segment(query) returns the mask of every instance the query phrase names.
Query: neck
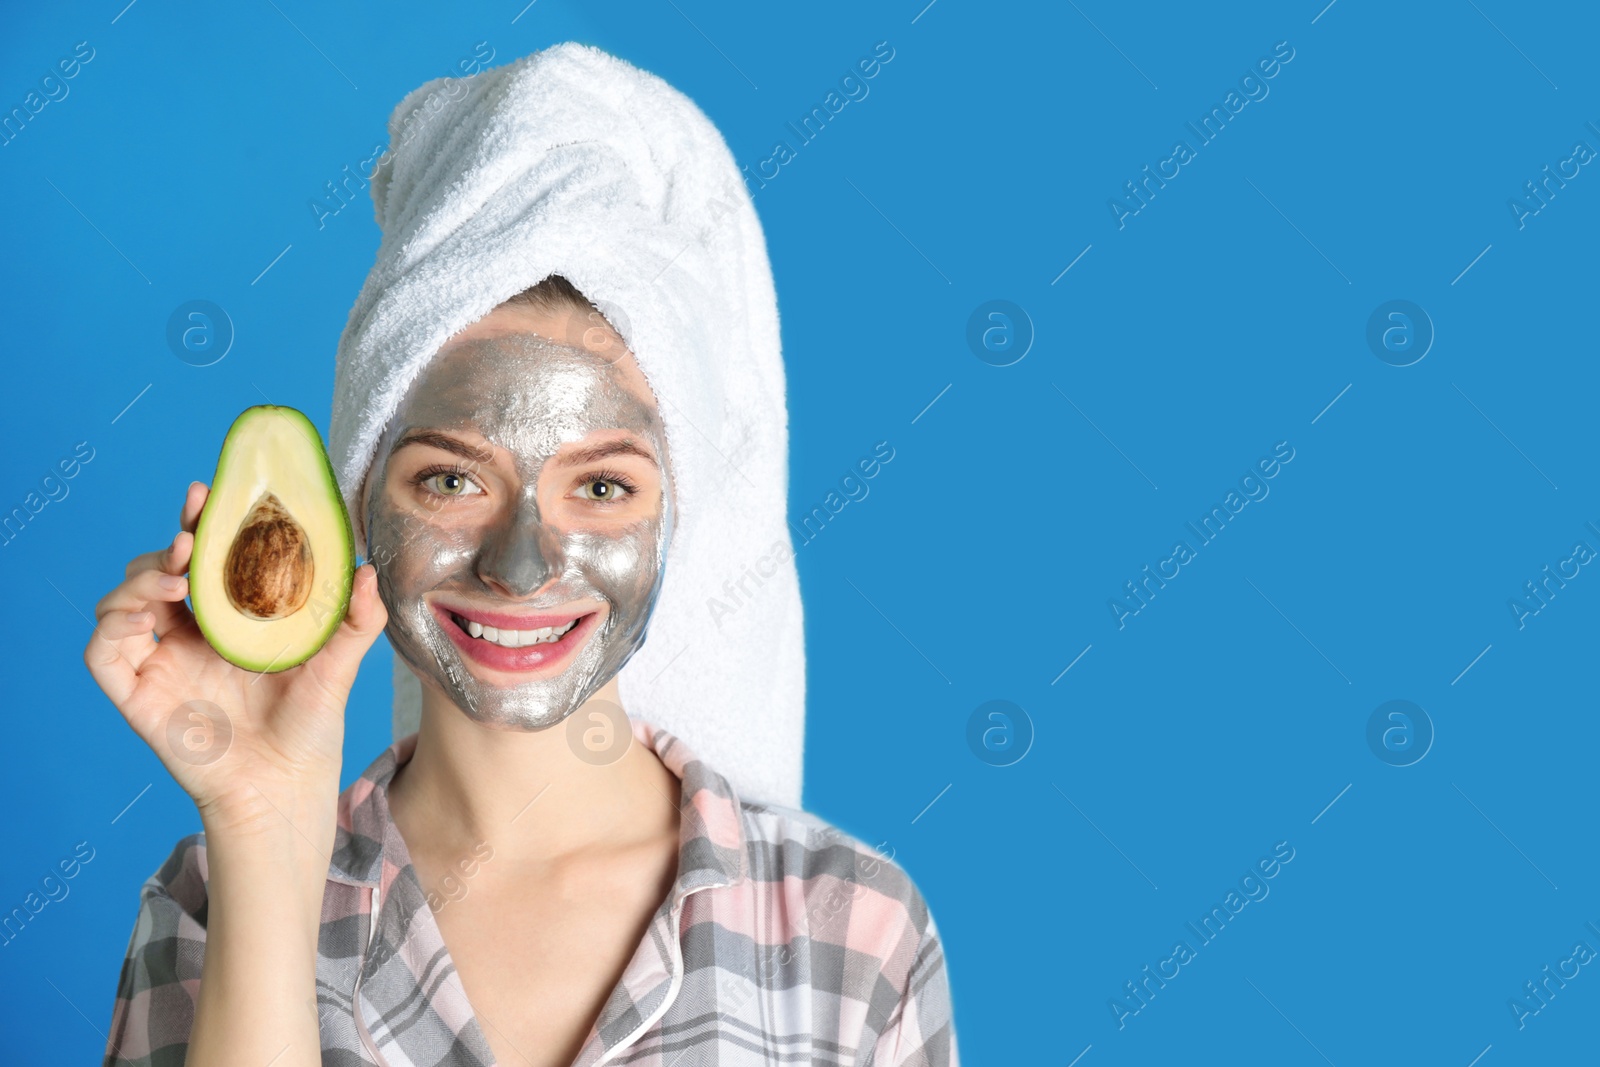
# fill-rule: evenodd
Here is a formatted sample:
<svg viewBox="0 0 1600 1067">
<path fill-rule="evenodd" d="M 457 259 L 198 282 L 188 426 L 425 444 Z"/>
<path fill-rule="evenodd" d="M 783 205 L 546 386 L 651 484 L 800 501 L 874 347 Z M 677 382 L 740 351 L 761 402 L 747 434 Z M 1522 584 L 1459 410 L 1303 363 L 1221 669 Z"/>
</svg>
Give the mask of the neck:
<svg viewBox="0 0 1600 1067">
<path fill-rule="evenodd" d="M 544 730 L 529 732 L 488 728 L 469 719 L 443 692 L 424 681 L 420 731 L 412 758 L 397 771 L 387 790 L 391 813 L 413 851 L 459 851 L 477 842 L 488 842 L 497 854 L 534 862 L 551 862 L 579 852 L 625 848 L 677 832 L 681 782 L 648 748 L 632 737 L 623 756 L 600 766 L 581 759 L 568 743 L 570 718 Z M 604 729 L 601 717 L 589 718 L 592 703 L 603 700 L 621 706 L 615 677 L 571 716 L 586 728 Z"/>
</svg>

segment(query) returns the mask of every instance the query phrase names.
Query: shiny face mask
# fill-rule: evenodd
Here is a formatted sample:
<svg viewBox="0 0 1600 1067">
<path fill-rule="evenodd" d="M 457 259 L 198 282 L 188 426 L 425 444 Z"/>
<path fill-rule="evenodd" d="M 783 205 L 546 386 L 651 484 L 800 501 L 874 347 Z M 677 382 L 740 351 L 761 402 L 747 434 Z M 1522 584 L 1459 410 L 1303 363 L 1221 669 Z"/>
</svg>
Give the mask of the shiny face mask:
<svg viewBox="0 0 1600 1067">
<path fill-rule="evenodd" d="M 636 366 L 526 332 L 461 342 L 432 361 L 413 385 L 380 442 L 366 503 L 367 555 L 377 566 L 380 593 L 390 615 L 386 632 L 397 654 L 473 720 L 499 729 L 542 730 L 563 721 L 617 673 L 641 645 L 663 580 L 675 511 L 665 433 Z"/>
</svg>

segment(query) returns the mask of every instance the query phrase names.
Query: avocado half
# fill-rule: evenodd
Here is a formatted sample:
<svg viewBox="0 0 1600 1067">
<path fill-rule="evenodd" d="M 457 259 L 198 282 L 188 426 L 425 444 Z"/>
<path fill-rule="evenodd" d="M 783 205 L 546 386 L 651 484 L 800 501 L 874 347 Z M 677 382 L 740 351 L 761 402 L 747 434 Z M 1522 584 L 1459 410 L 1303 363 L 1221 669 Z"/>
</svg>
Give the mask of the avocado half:
<svg viewBox="0 0 1600 1067">
<path fill-rule="evenodd" d="M 304 413 L 286 406 L 257 405 L 243 411 L 227 432 L 207 499 L 197 525 L 190 569 L 190 594 L 196 622 L 211 647 L 226 661 L 253 672 L 275 673 L 304 663 L 327 642 L 348 613 L 356 564 L 352 525 L 320 434 Z"/>
</svg>

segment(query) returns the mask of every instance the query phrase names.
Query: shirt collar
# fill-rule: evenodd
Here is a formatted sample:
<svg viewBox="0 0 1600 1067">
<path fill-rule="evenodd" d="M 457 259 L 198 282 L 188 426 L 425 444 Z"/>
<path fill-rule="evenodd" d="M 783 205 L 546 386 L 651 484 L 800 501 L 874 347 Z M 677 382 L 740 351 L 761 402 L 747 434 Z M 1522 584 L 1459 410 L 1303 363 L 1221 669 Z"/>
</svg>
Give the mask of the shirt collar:
<svg viewBox="0 0 1600 1067">
<path fill-rule="evenodd" d="M 734 885 L 749 877 L 740 800 L 732 784 L 691 750 L 681 738 L 646 720 L 629 716 L 635 740 L 649 748 L 680 780 L 679 860 L 675 884 L 663 906 L 670 907 L 688 893 L 704 887 Z M 338 827 L 328 875 L 329 881 L 377 887 L 384 868 L 385 842 L 399 839 L 387 803 L 387 786 L 399 767 L 413 756 L 419 734 L 414 732 L 390 744 L 338 798 Z M 388 856 L 392 870 L 397 857 Z"/>
</svg>

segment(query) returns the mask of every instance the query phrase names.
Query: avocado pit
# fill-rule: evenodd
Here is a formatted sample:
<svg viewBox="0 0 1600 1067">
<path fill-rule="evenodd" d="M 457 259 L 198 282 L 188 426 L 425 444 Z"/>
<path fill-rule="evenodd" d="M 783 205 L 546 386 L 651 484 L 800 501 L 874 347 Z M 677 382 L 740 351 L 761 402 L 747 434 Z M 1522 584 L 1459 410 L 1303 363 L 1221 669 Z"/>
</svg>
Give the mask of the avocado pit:
<svg viewBox="0 0 1600 1067">
<path fill-rule="evenodd" d="M 227 597 L 237 611 L 254 619 L 268 620 L 283 618 L 299 610 L 308 601 L 313 585 L 314 566 L 309 536 L 303 526 L 294 519 L 277 495 L 268 490 L 257 499 L 241 523 L 225 558 L 223 584 Z"/>
</svg>

